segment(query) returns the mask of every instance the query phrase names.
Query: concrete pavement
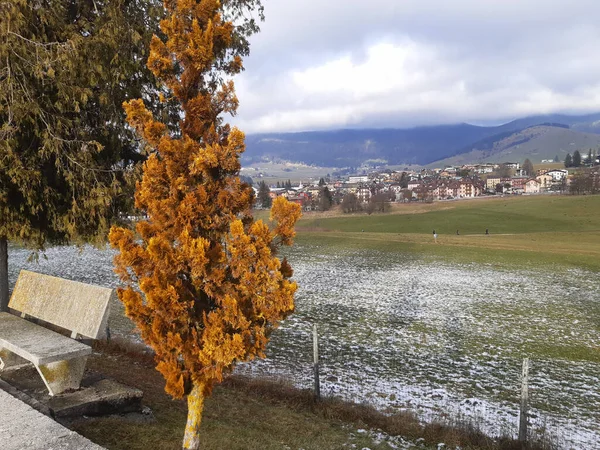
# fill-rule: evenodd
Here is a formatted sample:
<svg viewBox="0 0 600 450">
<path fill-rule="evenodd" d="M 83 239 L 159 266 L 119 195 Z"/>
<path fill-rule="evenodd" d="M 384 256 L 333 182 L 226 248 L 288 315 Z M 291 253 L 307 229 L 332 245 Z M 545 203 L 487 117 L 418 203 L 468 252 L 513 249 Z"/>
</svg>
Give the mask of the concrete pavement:
<svg viewBox="0 0 600 450">
<path fill-rule="evenodd" d="M 5 450 L 102 450 L 104 449 L 78 434 L 66 428 L 5 391 L 0 388 L 0 449 Z"/>
</svg>

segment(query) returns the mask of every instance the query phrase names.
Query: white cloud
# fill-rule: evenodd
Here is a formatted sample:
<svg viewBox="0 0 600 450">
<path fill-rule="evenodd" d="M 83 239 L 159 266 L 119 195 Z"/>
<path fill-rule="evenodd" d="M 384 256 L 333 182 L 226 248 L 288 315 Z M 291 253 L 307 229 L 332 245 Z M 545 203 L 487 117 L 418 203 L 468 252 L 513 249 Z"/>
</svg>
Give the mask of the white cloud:
<svg viewBox="0 0 600 450">
<path fill-rule="evenodd" d="M 346 55 L 338 59 L 317 67 L 313 67 L 300 71 L 294 71 L 289 75 L 295 86 L 305 94 L 320 95 L 329 95 L 339 93 L 360 100 L 370 96 L 385 94 L 397 90 L 417 89 L 425 84 L 433 74 L 435 62 L 435 52 L 427 47 L 410 41 L 398 45 L 384 42 L 372 46 L 366 49 L 367 56 L 365 60 L 357 63 L 353 61 L 351 55 Z"/>
<path fill-rule="evenodd" d="M 594 19 L 600 15 L 600 2 L 585 0 L 566 2 L 559 0 L 507 0 L 501 1 L 447 0 L 384 0 L 358 1 L 272 0 L 265 3 L 267 19 L 262 32 L 253 39 L 253 53 L 247 62 L 247 71 L 236 80 L 240 107 L 235 123 L 247 132 L 317 129 L 364 126 L 410 126 L 426 124 L 507 119 L 524 115 L 554 112 L 600 112 L 600 59 L 593 54 L 600 44 L 600 28 Z"/>
</svg>

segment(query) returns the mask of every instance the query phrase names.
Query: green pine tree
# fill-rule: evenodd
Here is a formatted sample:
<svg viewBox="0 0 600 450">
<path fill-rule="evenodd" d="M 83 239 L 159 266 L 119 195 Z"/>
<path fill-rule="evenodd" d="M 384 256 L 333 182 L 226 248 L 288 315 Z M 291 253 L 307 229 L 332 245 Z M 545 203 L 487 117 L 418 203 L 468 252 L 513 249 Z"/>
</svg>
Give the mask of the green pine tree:
<svg viewBox="0 0 600 450">
<path fill-rule="evenodd" d="M 257 200 L 259 205 L 264 208 L 270 208 L 272 204 L 272 199 L 270 196 L 270 192 L 269 188 L 265 182 L 261 181 L 259 184 L 259 188 L 257 196 Z"/>
<path fill-rule="evenodd" d="M 565 158 L 564 163 L 565 168 L 568 168 L 573 166 L 573 162 L 572 157 L 570 153 L 569 152 Z"/>
<path fill-rule="evenodd" d="M 326 186 L 321 188 L 319 195 L 319 208 L 321 211 L 325 211 L 330 210 L 333 204 L 333 197 L 331 193 L 327 187 Z"/>
<path fill-rule="evenodd" d="M 136 163 L 143 159 L 136 139 L 130 127 L 126 126 L 121 102 L 144 95 L 156 98 L 158 93 L 151 93 L 145 88 L 152 75 L 143 63 L 152 33 L 157 30 L 162 9 L 160 0 L 113 0 L 90 2 L 66 0 L 35 2 L 36 8 L 27 0 L 0 1 L 0 310 L 5 310 L 8 299 L 7 241 L 17 241 L 34 249 L 42 249 L 49 244 L 63 244 L 69 242 L 104 241 L 110 225 L 122 210 L 132 207 Z M 169 109 L 166 105 L 156 111 L 169 118 Z"/>
<path fill-rule="evenodd" d="M 531 161 L 527 158 L 524 162 L 522 168 L 525 173 L 529 176 L 533 176 L 535 174 L 534 169 L 534 167 Z"/>
</svg>

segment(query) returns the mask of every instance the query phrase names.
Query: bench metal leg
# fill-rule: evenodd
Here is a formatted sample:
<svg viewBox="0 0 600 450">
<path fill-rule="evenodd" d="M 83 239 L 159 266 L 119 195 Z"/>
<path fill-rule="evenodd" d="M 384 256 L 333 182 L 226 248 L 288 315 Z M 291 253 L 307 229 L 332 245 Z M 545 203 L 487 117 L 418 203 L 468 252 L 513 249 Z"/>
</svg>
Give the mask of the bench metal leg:
<svg viewBox="0 0 600 450">
<path fill-rule="evenodd" d="M 0 347 L 0 372 L 6 369 L 10 368 L 14 368 L 30 364 L 27 360 L 6 349 L 7 348 Z"/>
<path fill-rule="evenodd" d="M 36 366 L 51 396 L 59 394 L 70 389 L 79 389 L 80 385 L 85 369 L 88 356 L 55 362 L 44 365 Z"/>
</svg>

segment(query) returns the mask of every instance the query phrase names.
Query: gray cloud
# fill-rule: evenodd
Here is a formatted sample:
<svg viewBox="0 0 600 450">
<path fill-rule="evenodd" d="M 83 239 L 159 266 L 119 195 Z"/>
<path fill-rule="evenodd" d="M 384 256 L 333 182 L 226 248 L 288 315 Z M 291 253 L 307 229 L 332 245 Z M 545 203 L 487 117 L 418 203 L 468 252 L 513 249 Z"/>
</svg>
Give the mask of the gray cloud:
<svg viewBox="0 0 600 450">
<path fill-rule="evenodd" d="M 600 2 L 588 0 L 502 0 L 371 0 L 367 2 L 355 0 L 265 0 L 266 18 L 261 33 L 252 38 L 252 55 L 245 62 L 246 70 L 236 81 L 240 104 L 239 115 L 232 121 L 247 132 L 280 131 L 366 126 L 411 126 L 423 124 L 494 121 L 532 114 L 556 112 L 594 112 L 600 110 L 600 60 L 593 51 L 600 45 L 600 26 L 595 23 L 600 14 Z"/>
</svg>

